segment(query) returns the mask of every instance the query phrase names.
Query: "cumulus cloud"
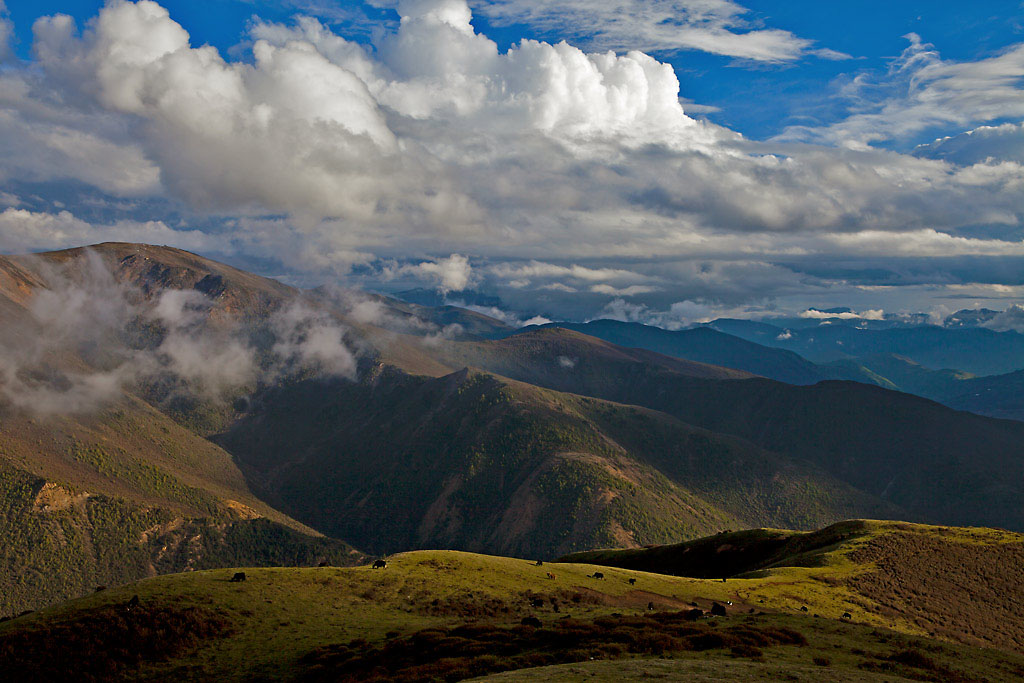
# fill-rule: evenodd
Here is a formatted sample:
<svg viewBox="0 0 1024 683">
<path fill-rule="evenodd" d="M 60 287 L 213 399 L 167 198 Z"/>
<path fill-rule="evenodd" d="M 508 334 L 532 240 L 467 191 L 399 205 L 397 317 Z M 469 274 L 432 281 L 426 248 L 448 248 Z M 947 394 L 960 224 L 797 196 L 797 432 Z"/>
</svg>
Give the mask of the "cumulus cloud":
<svg viewBox="0 0 1024 683">
<path fill-rule="evenodd" d="M 57 249 L 93 244 L 109 241 L 130 241 L 169 246 L 199 251 L 212 249 L 221 246 L 221 242 L 215 237 L 197 230 L 173 230 L 161 221 L 121 221 L 105 225 L 96 225 L 78 218 L 67 210 L 54 213 L 41 212 L 9 207 L 0 212 L 0 251 L 11 253 L 21 253 L 32 250 Z"/>
<path fill-rule="evenodd" d="M 462 0 L 413 0 L 391 3 L 399 20 L 382 27 L 366 45 L 305 16 L 286 24 L 253 21 L 249 54 L 227 58 L 211 46 L 194 46 L 186 30 L 157 2 L 112 0 L 81 31 L 68 16 L 44 17 L 34 24 L 34 63 L 0 71 L 0 138 L 11 153 L 0 159 L 0 184 L 66 182 L 87 187 L 104 197 L 159 198 L 185 216 L 177 223 L 118 218 L 84 223 L 82 210 L 15 205 L 0 214 L 0 237 L 12 251 L 110 239 L 140 240 L 270 259 L 295 272 L 347 275 L 353 267 L 377 281 L 409 277 L 453 293 L 482 282 L 500 288 L 514 310 L 564 315 L 574 300 L 590 314 L 621 298 L 663 314 L 675 302 L 750 303 L 829 282 L 782 264 L 855 254 L 884 271 L 887 258 L 1017 254 L 1024 211 L 1024 172 L 1016 159 L 876 150 L 871 143 L 922 130 L 916 121 L 971 125 L 1012 116 L 1019 106 L 1018 48 L 975 62 L 949 62 L 917 39 L 883 80 L 865 75 L 846 87 L 852 115 L 834 127 L 790 131 L 789 141 L 751 142 L 738 133 L 688 115 L 673 68 L 638 50 L 692 47 L 759 61 L 789 61 L 816 49 L 802 38 L 752 25 L 744 7 L 728 0 L 629 3 L 610 20 L 607 3 L 473 3 L 494 22 L 528 21 L 555 31 L 572 20 L 599 37 L 587 52 L 567 43 L 523 40 L 504 50 L 473 28 L 470 7 Z M 585 28 L 591 16 L 608 29 L 603 33 Z M 603 51 L 621 37 L 625 51 Z"/>
<path fill-rule="evenodd" d="M 1024 306 L 1019 304 L 1015 304 L 1002 311 L 990 320 L 982 323 L 982 326 L 998 331 L 1013 331 L 1024 333 Z"/>
<path fill-rule="evenodd" d="M 664 328 L 670 330 L 678 330 L 696 323 L 710 322 L 714 318 L 718 316 L 712 306 L 702 303 L 687 300 L 673 303 L 665 310 L 654 309 L 644 304 L 628 302 L 620 298 L 608 303 L 597 317 L 628 322 L 637 322 Z"/>
<path fill-rule="evenodd" d="M 386 280 L 403 275 L 409 275 L 435 283 L 439 291 L 445 293 L 465 290 L 473 280 L 473 274 L 472 267 L 467 257 L 457 254 L 453 254 L 443 259 L 426 260 L 419 263 L 396 266 L 385 266 L 383 273 Z"/>
<path fill-rule="evenodd" d="M 981 126 L 954 136 L 947 136 L 916 147 L 913 153 L 919 156 L 946 160 L 961 165 L 974 165 L 988 162 L 1007 161 L 1024 164 L 1024 124 L 1005 123 L 997 126 Z"/>
</svg>

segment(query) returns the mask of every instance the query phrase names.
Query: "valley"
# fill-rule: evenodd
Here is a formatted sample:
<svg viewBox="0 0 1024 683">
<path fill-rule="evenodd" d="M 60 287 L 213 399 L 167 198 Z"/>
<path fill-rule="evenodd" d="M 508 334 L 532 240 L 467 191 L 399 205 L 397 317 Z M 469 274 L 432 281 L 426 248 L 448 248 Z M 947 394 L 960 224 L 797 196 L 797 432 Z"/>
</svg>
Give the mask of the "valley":
<svg viewBox="0 0 1024 683">
<path fill-rule="evenodd" d="M 1024 491 L 1024 423 L 980 416 L 870 382 L 828 379 L 840 369 L 701 327 L 688 337 L 666 331 L 655 345 L 622 324 L 548 326 L 516 331 L 471 310 L 422 306 L 354 291 L 295 289 L 176 249 L 112 244 L 2 261 L 3 385 L 0 389 L 0 584 L 0 659 L 18 671 L 44 643 L 62 642 L 68 655 L 49 664 L 58 679 L 76 657 L 88 662 L 82 680 L 190 678 L 323 680 L 494 676 L 515 679 L 520 668 L 554 680 L 642 675 L 740 675 L 769 681 L 781 667 L 807 681 L 823 666 L 838 680 L 904 677 L 922 680 L 992 680 L 1022 671 L 1019 603 Z M 930 392 L 1000 381 L 924 370 L 907 361 L 878 359 L 857 366 Z M 76 634 L 84 629 L 122 634 L 131 657 Z M 160 633 L 165 646 L 150 650 L 132 639 L 139 629 Z M 61 302 L 72 285 L 87 293 L 76 312 Z M 694 608 L 708 613 L 715 602 L 727 606 L 727 617 L 682 616 Z M 499 656 L 483 656 L 495 639 L 510 643 Z M 28 351 L 18 341 L 33 334 L 47 343 Z"/>
</svg>

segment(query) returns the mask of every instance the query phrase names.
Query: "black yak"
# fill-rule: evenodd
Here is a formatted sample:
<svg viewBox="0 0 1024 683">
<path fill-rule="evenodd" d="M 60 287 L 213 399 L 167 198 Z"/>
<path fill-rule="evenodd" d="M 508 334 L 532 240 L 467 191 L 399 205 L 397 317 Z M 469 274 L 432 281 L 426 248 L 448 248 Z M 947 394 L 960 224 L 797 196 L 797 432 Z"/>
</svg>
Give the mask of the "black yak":
<svg viewBox="0 0 1024 683">
<path fill-rule="evenodd" d="M 372 568 L 377 570 L 378 568 L 383 569 L 387 567 L 387 561 L 383 559 L 378 559 L 373 563 Z"/>
</svg>

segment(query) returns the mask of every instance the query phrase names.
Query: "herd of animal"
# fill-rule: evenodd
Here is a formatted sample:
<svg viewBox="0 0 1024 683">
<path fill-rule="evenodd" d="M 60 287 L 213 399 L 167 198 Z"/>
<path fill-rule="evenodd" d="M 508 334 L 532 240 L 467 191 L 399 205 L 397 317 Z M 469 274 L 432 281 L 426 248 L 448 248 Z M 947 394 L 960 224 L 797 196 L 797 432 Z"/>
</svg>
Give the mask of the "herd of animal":
<svg viewBox="0 0 1024 683">
<path fill-rule="evenodd" d="M 708 615 L 715 616 L 727 616 L 727 606 L 733 605 L 730 600 L 724 605 L 714 600 L 708 613 L 700 609 L 696 602 L 690 602 L 691 609 L 685 612 L 685 617 L 690 620 L 697 620 Z M 560 612 L 560 606 L 557 598 L 551 596 L 547 601 L 541 596 L 528 596 L 530 606 L 536 609 L 543 608 L 549 601 L 554 612 Z M 542 623 L 536 616 L 525 616 L 521 621 L 522 625 L 537 628 L 542 627 Z M 136 595 L 123 605 L 124 612 L 131 612 L 140 606 L 140 598 Z M 381 558 L 374 561 L 371 565 L 372 569 L 386 569 L 388 565 L 388 560 Z M 245 582 L 247 577 L 245 572 L 236 572 L 229 581 L 233 583 Z M 596 571 L 588 577 L 598 580 L 605 580 L 604 572 Z M 853 620 L 850 612 L 844 612 L 841 619 L 845 621 Z M 634 586 L 638 583 L 636 577 L 631 577 L 626 580 L 630 586 Z M 554 580 L 557 576 L 548 570 L 546 574 L 547 579 Z M 655 606 L 652 600 L 647 606 L 647 611 L 653 611 Z M 98 586 L 95 590 L 99 592 L 105 590 L 107 586 Z M 808 606 L 801 606 L 800 611 L 809 612 Z M 329 566 L 327 562 L 322 562 L 317 566 L 322 567 Z M 537 561 L 534 566 L 543 566 L 543 561 Z M 24 614 L 32 613 L 29 611 Z"/>
</svg>

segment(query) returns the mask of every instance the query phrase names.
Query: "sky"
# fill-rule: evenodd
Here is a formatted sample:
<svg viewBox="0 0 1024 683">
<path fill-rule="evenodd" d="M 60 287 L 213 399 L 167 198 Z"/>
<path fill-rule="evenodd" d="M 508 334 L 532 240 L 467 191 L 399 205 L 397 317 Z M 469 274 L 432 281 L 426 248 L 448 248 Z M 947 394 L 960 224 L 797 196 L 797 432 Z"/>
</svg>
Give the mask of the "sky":
<svg viewBox="0 0 1024 683">
<path fill-rule="evenodd" d="M 328 282 L 389 292 L 424 288 L 513 321 L 612 317 L 674 327 L 718 317 L 763 317 L 838 306 L 867 311 L 946 313 L 979 306 L 1001 309 L 1024 302 L 1024 6 L 1021 2 L 681 0 L 374 0 L 363 2 L 216 0 L 6 1 L 0 35 L 0 253 L 23 253 L 114 240 L 174 245 L 304 286 Z"/>
</svg>

